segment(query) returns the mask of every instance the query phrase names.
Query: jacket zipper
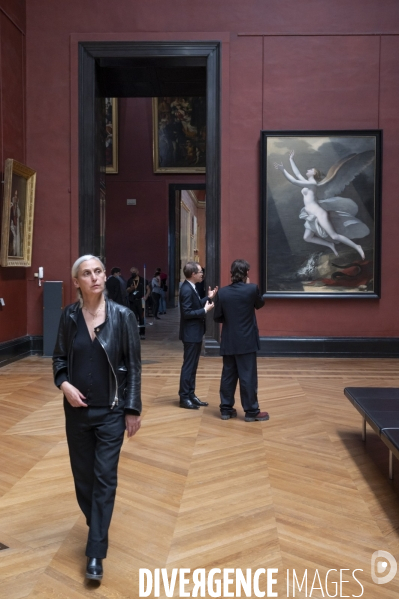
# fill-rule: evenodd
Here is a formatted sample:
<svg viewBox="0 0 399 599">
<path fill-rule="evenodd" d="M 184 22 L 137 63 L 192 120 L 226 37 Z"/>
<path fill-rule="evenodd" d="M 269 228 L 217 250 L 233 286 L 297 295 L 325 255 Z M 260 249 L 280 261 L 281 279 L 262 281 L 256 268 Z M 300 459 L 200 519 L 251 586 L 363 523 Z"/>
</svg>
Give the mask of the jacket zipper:
<svg viewBox="0 0 399 599">
<path fill-rule="evenodd" d="M 96 336 L 106 355 L 109 364 L 115 379 L 116 388 L 115 391 L 115 397 L 110 409 L 113 409 L 115 405 L 118 405 L 118 382 L 112 365 L 109 359 L 108 354 L 103 344 L 97 334 L 96 335 Z"/>
</svg>

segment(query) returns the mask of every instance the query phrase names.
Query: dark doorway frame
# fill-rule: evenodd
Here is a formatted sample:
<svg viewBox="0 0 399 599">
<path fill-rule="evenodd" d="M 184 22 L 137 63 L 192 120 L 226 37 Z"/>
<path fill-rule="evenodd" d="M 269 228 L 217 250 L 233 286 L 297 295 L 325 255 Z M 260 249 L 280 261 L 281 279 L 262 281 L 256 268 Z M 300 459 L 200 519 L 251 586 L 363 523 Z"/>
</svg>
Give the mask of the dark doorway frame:
<svg viewBox="0 0 399 599">
<path fill-rule="evenodd" d="M 180 236 L 180 218 L 178 223 L 177 220 L 176 192 L 184 190 L 206 190 L 206 183 L 185 183 L 181 184 L 169 184 L 169 223 L 168 244 L 169 266 L 168 278 L 169 284 L 169 296 L 168 303 L 171 307 L 175 306 L 175 285 L 177 265 L 180 260 L 180 258 L 176 256 L 176 242 L 177 230 Z M 180 213 L 180 203 L 178 212 Z M 206 205 L 205 211 L 206 213 L 207 206 Z"/>
<path fill-rule="evenodd" d="M 202 58 L 207 70 L 207 148 L 206 196 L 207 200 L 206 218 L 207 245 L 206 250 L 207 280 L 212 287 L 220 283 L 220 236 L 221 140 L 220 91 L 221 85 L 221 41 L 188 42 L 98 42 L 79 42 L 79 230 L 79 249 L 80 255 L 88 253 L 98 254 L 100 246 L 100 232 L 98 227 L 100 206 L 96 160 L 96 138 L 95 101 L 98 94 L 98 76 L 97 71 L 100 59 L 123 57 L 127 58 L 168 57 L 177 61 L 184 57 L 188 66 L 192 64 L 196 66 Z M 219 339 L 219 326 L 209 318 L 206 337 L 211 341 Z M 102 94 L 106 96 L 106 90 L 102 90 Z"/>
</svg>

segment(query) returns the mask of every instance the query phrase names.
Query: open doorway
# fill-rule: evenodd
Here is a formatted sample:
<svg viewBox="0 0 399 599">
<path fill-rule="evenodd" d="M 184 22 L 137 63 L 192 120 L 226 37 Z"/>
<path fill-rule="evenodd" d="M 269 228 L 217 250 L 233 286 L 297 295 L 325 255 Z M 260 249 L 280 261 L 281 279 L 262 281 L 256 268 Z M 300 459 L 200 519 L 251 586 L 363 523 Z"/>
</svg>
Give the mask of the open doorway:
<svg viewBox="0 0 399 599">
<path fill-rule="evenodd" d="M 206 268 L 207 254 L 206 249 L 207 245 L 206 238 L 206 184 L 170 184 L 169 189 L 169 278 L 170 283 L 169 290 L 169 303 L 170 307 L 177 306 L 180 283 L 185 279 L 182 270 L 185 263 L 189 260 L 198 261 L 205 270 Z"/>
<path fill-rule="evenodd" d="M 80 72 L 79 101 L 79 234 L 81 253 L 93 252 L 99 254 L 101 237 L 100 216 L 101 205 L 99 198 L 101 164 L 97 158 L 99 139 L 96 122 L 93 118 L 100 97 L 157 97 L 168 94 L 163 87 L 172 78 L 145 78 L 146 93 L 131 93 L 132 86 L 138 88 L 142 85 L 139 75 L 149 69 L 170 68 L 174 69 L 206 67 L 206 132 L 207 136 L 206 149 L 207 160 L 206 187 L 207 208 L 206 213 L 206 246 L 203 252 L 206 264 L 209 283 L 213 286 L 219 282 L 220 228 L 220 61 L 220 44 L 216 42 L 84 42 L 79 45 L 79 68 Z M 206 336 L 216 339 L 218 328 L 210 324 Z M 194 233 L 195 219 L 191 219 L 190 230 Z M 169 254 L 169 266 L 173 261 Z M 193 244 L 190 251 L 196 249 Z"/>
</svg>

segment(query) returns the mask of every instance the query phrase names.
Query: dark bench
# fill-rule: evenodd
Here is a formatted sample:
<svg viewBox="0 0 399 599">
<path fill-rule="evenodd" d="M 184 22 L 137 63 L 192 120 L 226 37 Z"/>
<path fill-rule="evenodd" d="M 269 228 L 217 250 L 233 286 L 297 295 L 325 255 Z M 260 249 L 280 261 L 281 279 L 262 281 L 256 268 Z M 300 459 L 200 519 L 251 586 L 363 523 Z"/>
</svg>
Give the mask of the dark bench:
<svg viewBox="0 0 399 599">
<path fill-rule="evenodd" d="M 393 480 L 393 472 L 392 455 L 399 459 L 399 388 L 357 387 L 348 387 L 344 389 L 345 395 L 359 412 L 363 416 L 362 438 L 364 442 L 366 438 L 366 423 L 368 423 L 389 449 L 389 478 Z"/>
</svg>

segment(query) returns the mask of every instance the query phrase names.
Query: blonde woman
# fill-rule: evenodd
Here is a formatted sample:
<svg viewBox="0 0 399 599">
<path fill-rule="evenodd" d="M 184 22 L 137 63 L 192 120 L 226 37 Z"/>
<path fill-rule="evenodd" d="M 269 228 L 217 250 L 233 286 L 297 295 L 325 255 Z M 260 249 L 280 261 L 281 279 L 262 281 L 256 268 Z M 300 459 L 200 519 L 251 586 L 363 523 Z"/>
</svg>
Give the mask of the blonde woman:
<svg viewBox="0 0 399 599">
<path fill-rule="evenodd" d="M 140 344 L 135 316 L 129 309 L 108 299 L 104 293 L 106 277 L 103 263 L 94 255 L 85 255 L 76 260 L 72 268 L 72 279 L 80 300 L 65 308 L 61 317 L 53 359 L 54 382 L 64 393 L 64 408 L 66 419 L 66 432 L 78 504 L 85 516 L 89 529 L 86 550 L 86 579 L 101 580 L 103 576 L 102 560 L 107 556 L 108 532 L 113 510 L 117 483 L 117 467 L 125 430 L 130 438 L 140 429 L 141 396 L 141 371 Z"/>
</svg>

